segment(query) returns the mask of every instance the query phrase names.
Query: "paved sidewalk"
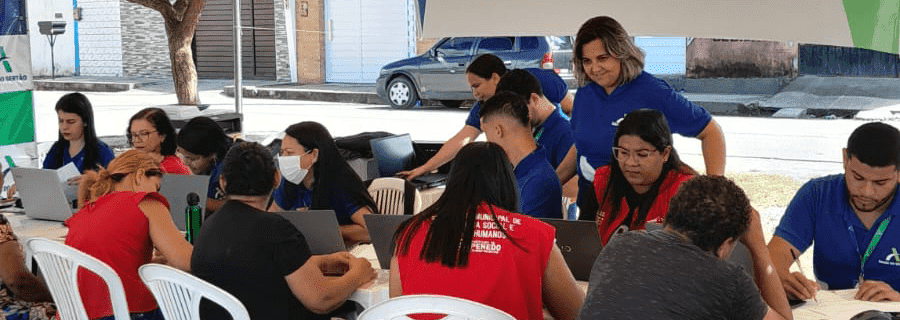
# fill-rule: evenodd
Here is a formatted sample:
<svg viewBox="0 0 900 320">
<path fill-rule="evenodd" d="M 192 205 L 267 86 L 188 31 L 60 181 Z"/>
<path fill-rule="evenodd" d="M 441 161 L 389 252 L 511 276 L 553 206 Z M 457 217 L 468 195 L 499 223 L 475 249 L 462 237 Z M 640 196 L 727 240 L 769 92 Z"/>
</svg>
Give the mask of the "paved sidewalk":
<svg viewBox="0 0 900 320">
<path fill-rule="evenodd" d="M 892 78 L 830 77 L 802 76 L 792 79 L 688 79 L 678 76 L 662 76 L 688 99 L 718 115 L 812 118 L 822 117 L 835 118 L 853 118 L 860 112 L 883 108 L 900 109 L 900 79 Z M 242 84 L 243 97 L 250 98 L 372 104 L 385 105 L 386 101 L 377 96 L 374 84 L 300 84 L 272 81 L 244 80 Z M 36 90 L 117 92 L 138 89 L 159 92 L 174 92 L 172 80 L 168 78 L 61 77 L 54 80 L 35 80 Z M 233 80 L 199 79 L 198 90 L 222 90 L 226 96 L 234 96 Z M 896 112 L 864 112 L 864 118 L 894 119 Z M 424 101 L 422 105 L 440 105 L 435 101 Z M 789 112 L 778 113 L 782 108 Z"/>
</svg>

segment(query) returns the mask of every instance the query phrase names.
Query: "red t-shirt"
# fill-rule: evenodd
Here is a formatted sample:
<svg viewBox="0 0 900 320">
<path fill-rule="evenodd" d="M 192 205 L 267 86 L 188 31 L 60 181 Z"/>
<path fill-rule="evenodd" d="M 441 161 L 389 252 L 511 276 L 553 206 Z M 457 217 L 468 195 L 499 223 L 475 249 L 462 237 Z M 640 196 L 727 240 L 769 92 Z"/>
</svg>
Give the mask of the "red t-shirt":
<svg viewBox="0 0 900 320">
<path fill-rule="evenodd" d="M 662 223 L 668 211 L 669 201 L 675 194 L 681 184 L 694 176 L 692 174 L 680 172 L 679 170 L 670 170 L 660 186 L 659 191 L 647 214 L 645 221 L 634 229 L 643 229 L 646 222 Z M 610 238 L 624 221 L 627 216 L 630 209 L 626 201 L 623 197 L 618 215 L 613 219 L 609 219 L 612 203 L 609 202 L 600 204 L 600 208 L 596 220 L 600 236 L 604 245 L 608 242 Z M 596 171 L 593 183 L 598 202 L 603 201 L 603 195 L 606 189 L 610 173 L 610 165 L 599 167 Z"/>
<path fill-rule="evenodd" d="M 183 163 L 180 158 L 174 155 L 169 155 L 164 157 L 163 161 L 160 163 L 160 167 L 164 172 L 168 174 L 181 175 L 190 175 L 191 173 L 190 168 Z"/>
<path fill-rule="evenodd" d="M 517 246 L 496 229 L 486 204 L 479 208 L 467 267 L 450 268 L 442 265 L 438 262 L 428 263 L 418 258 L 431 222 L 427 220 L 413 237 L 407 255 L 398 255 L 398 269 L 401 279 L 403 295 L 420 294 L 435 294 L 457 297 L 485 304 L 509 313 L 518 319 L 543 319 L 542 306 L 542 281 L 555 237 L 555 228 L 531 217 L 494 208 L 494 212 L 506 231 L 521 247 Z"/>
<path fill-rule="evenodd" d="M 157 193 L 131 192 L 124 191 L 109 194 L 89 203 L 67 220 L 65 224 L 69 227 L 65 243 L 108 264 L 117 273 L 123 284 L 130 313 L 139 313 L 151 311 L 158 308 L 154 298 L 139 277 L 138 270 L 140 266 L 151 262 L 153 246 L 149 233 L 149 222 L 138 204 L 145 199 L 158 200 L 168 208 L 168 203 L 164 197 Z M 94 319 L 112 315 L 113 313 L 106 284 L 100 277 L 83 269 L 79 273 L 78 286 L 89 318 Z"/>
</svg>

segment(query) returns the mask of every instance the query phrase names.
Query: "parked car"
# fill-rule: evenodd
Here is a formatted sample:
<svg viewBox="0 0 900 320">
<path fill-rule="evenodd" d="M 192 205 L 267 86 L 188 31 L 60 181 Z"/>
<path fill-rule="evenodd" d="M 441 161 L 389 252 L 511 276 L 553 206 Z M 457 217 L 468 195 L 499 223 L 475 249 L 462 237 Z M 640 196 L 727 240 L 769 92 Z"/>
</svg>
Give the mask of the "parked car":
<svg viewBox="0 0 900 320">
<path fill-rule="evenodd" d="M 472 99 L 471 91 L 466 81 L 465 70 L 473 59 L 482 54 L 491 53 L 503 59 L 509 69 L 518 68 L 532 68 L 555 69 L 562 74 L 571 76 L 572 36 L 526 36 L 524 37 L 451 37 L 442 39 L 426 52 L 418 56 L 389 63 L 382 68 L 376 83 L 377 92 L 380 97 L 388 101 L 393 108 L 406 109 L 413 107 L 419 99 L 438 100 L 444 105 L 452 108 L 459 107 L 464 100 Z"/>
</svg>

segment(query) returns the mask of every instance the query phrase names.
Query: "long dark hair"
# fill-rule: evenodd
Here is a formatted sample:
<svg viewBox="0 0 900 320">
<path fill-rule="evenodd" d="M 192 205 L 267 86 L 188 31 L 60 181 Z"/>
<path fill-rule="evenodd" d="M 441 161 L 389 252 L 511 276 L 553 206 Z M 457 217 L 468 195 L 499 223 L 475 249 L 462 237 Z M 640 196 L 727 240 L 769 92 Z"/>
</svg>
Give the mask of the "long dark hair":
<svg viewBox="0 0 900 320">
<path fill-rule="evenodd" d="M 466 73 L 471 73 L 483 79 L 490 79 L 495 72 L 499 77 L 503 77 L 508 71 L 502 59 L 492 54 L 483 54 L 475 58 L 466 69 Z"/>
<path fill-rule="evenodd" d="M 663 165 L 660 175 L 645 194 L 638 195 L 626 179 L 615 156 L 611 156 L 610 169 L 610 175 L 607 183 L 607 187 L 600 202 L 602 208 L 605 203 L 611 204 L 611 211 L 607 213 L 606 221 L 614 221 L 621 209 L 621 204 L 623 197 L 629 205 L 631 211 L 637 209 L 637 216 L 632 218 L 629 229 L 637 229 L 642 228 L 649 210 L 658 195 L 660 186 L 670 171 L 677 170 L 686 173 L 697 174 L 694 170 L 681 161 L 675 149 L 671 148 L 670 156 Z M 650 109 L 640 109 L 631 112 L 619 123 L 614 140 L 615 146 L 618 146 L 619 140 L 623 135 L 632 135 L 639 136 L 642 140 L 655 147 L 657 151 L 664 152 L 666 148 L 673 146 L 672 134 L 664 116 L 659 111 Z"/>
<path fill-rule="evenodd" d="M 212 119 L 204 116 L 201 116 L 190 119 L 177 135 L 177 145 L 187 151 L 205 157 L 215 154 L 217 161 L 222 161 L 232 145 L 236 142 L 225 134 L 224 130 Z"/>
<path fill-rule="evenodd" d="M 102 167 L 99 162 L 99 143 L 101 143 L 97 137 L 94 122 L 92 107 L 90 102 L 86 96 L 77 92 L 64 95 L 56 102 L 55 110 L 78 115 L 84 123 L 83 131 L 84 147 L 83 170 L 96 170 Z M 63 166 L 64 152 L 68 152 L 69 143 L 59 132 L 57 142 L 52 146 L 50 154 L 55 154 L 56 155 L 52 161 L 55 168 Z"/>
<path fill-rule="evenodd" d="M 318 122 L 306 121 L 289 126 L 285 131 L 287 135 L 297 140 L 302 146 L 308 150 L 318 149 L 318 159 L 312 168 L 314 178 L 312 204 L 309 209 L 330 209 L 331 195 L 340 192 L 349 193 L 352 199 L 363 203 L 374 213 L 378 213 L 377 206 L 360 178 L 340 154 L 333 138 L 325 127 Z M 287 182 L 286 188 L 296 188 L 300 186 Z M 296 192 L 285 192 L 289 194 L 296 194 Z"/>
<path fill-rule="evenodd" d="M 419 214 L 401 224 L 394 236 L 398 254 L 407 254 L 416 231 L 427 221 L 431 221 L 419 259 L 429 262 L 438 262 L 447 267 L 465 267 L 467 263 L 475 228 L 477 209 L 479 205 L 487 204 L 493 221 L 508 238 L 516 244 L 499 222 L 493 210 L 495 207 L 511 212 L 518 212 L 518 196 L 513 168 L 503 149 L 497 144 L 489 142 L 474 142 L 463 147 L 454 159 L 447 181 L 446 189 L 436 202 Z"/>
<path fill-rule="evenodd" d="M 159 108 L 152 107 L 143 109 L 138 112 L 130 118 L 127 129 L 126 134 L 128 138 L 129 146 L 133 146 L 131 136 L 131 130 L 132 122 L 141 119 L 145 120 L 151 123 L 157 131 L 158 134 L 165 135 L 164 139 L 161 143 L 160 150 L 160 154 L 164 156 L 174 155 L 176 150 L 176 135 L 175 130 L 170 120 L 165 111 Z"/>
</svg>

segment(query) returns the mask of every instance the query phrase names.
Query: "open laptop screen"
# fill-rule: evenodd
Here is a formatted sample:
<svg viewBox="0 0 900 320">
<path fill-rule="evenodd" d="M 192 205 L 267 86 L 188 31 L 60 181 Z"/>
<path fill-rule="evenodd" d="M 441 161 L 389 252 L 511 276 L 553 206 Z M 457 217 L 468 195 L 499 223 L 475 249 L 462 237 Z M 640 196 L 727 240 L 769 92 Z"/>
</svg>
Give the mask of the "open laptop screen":
<svg viewBox="0 0 900 320">
<path fill-rule="evenodd" d="M 411 138 L 409 134 L 403 134 L 369 140 L 373 155 L 377 162 L 380 176 L 385 177 L 395 176 L 397 172 L 410 169 L 415 166 L 415 154 Z"/>
</svg>

